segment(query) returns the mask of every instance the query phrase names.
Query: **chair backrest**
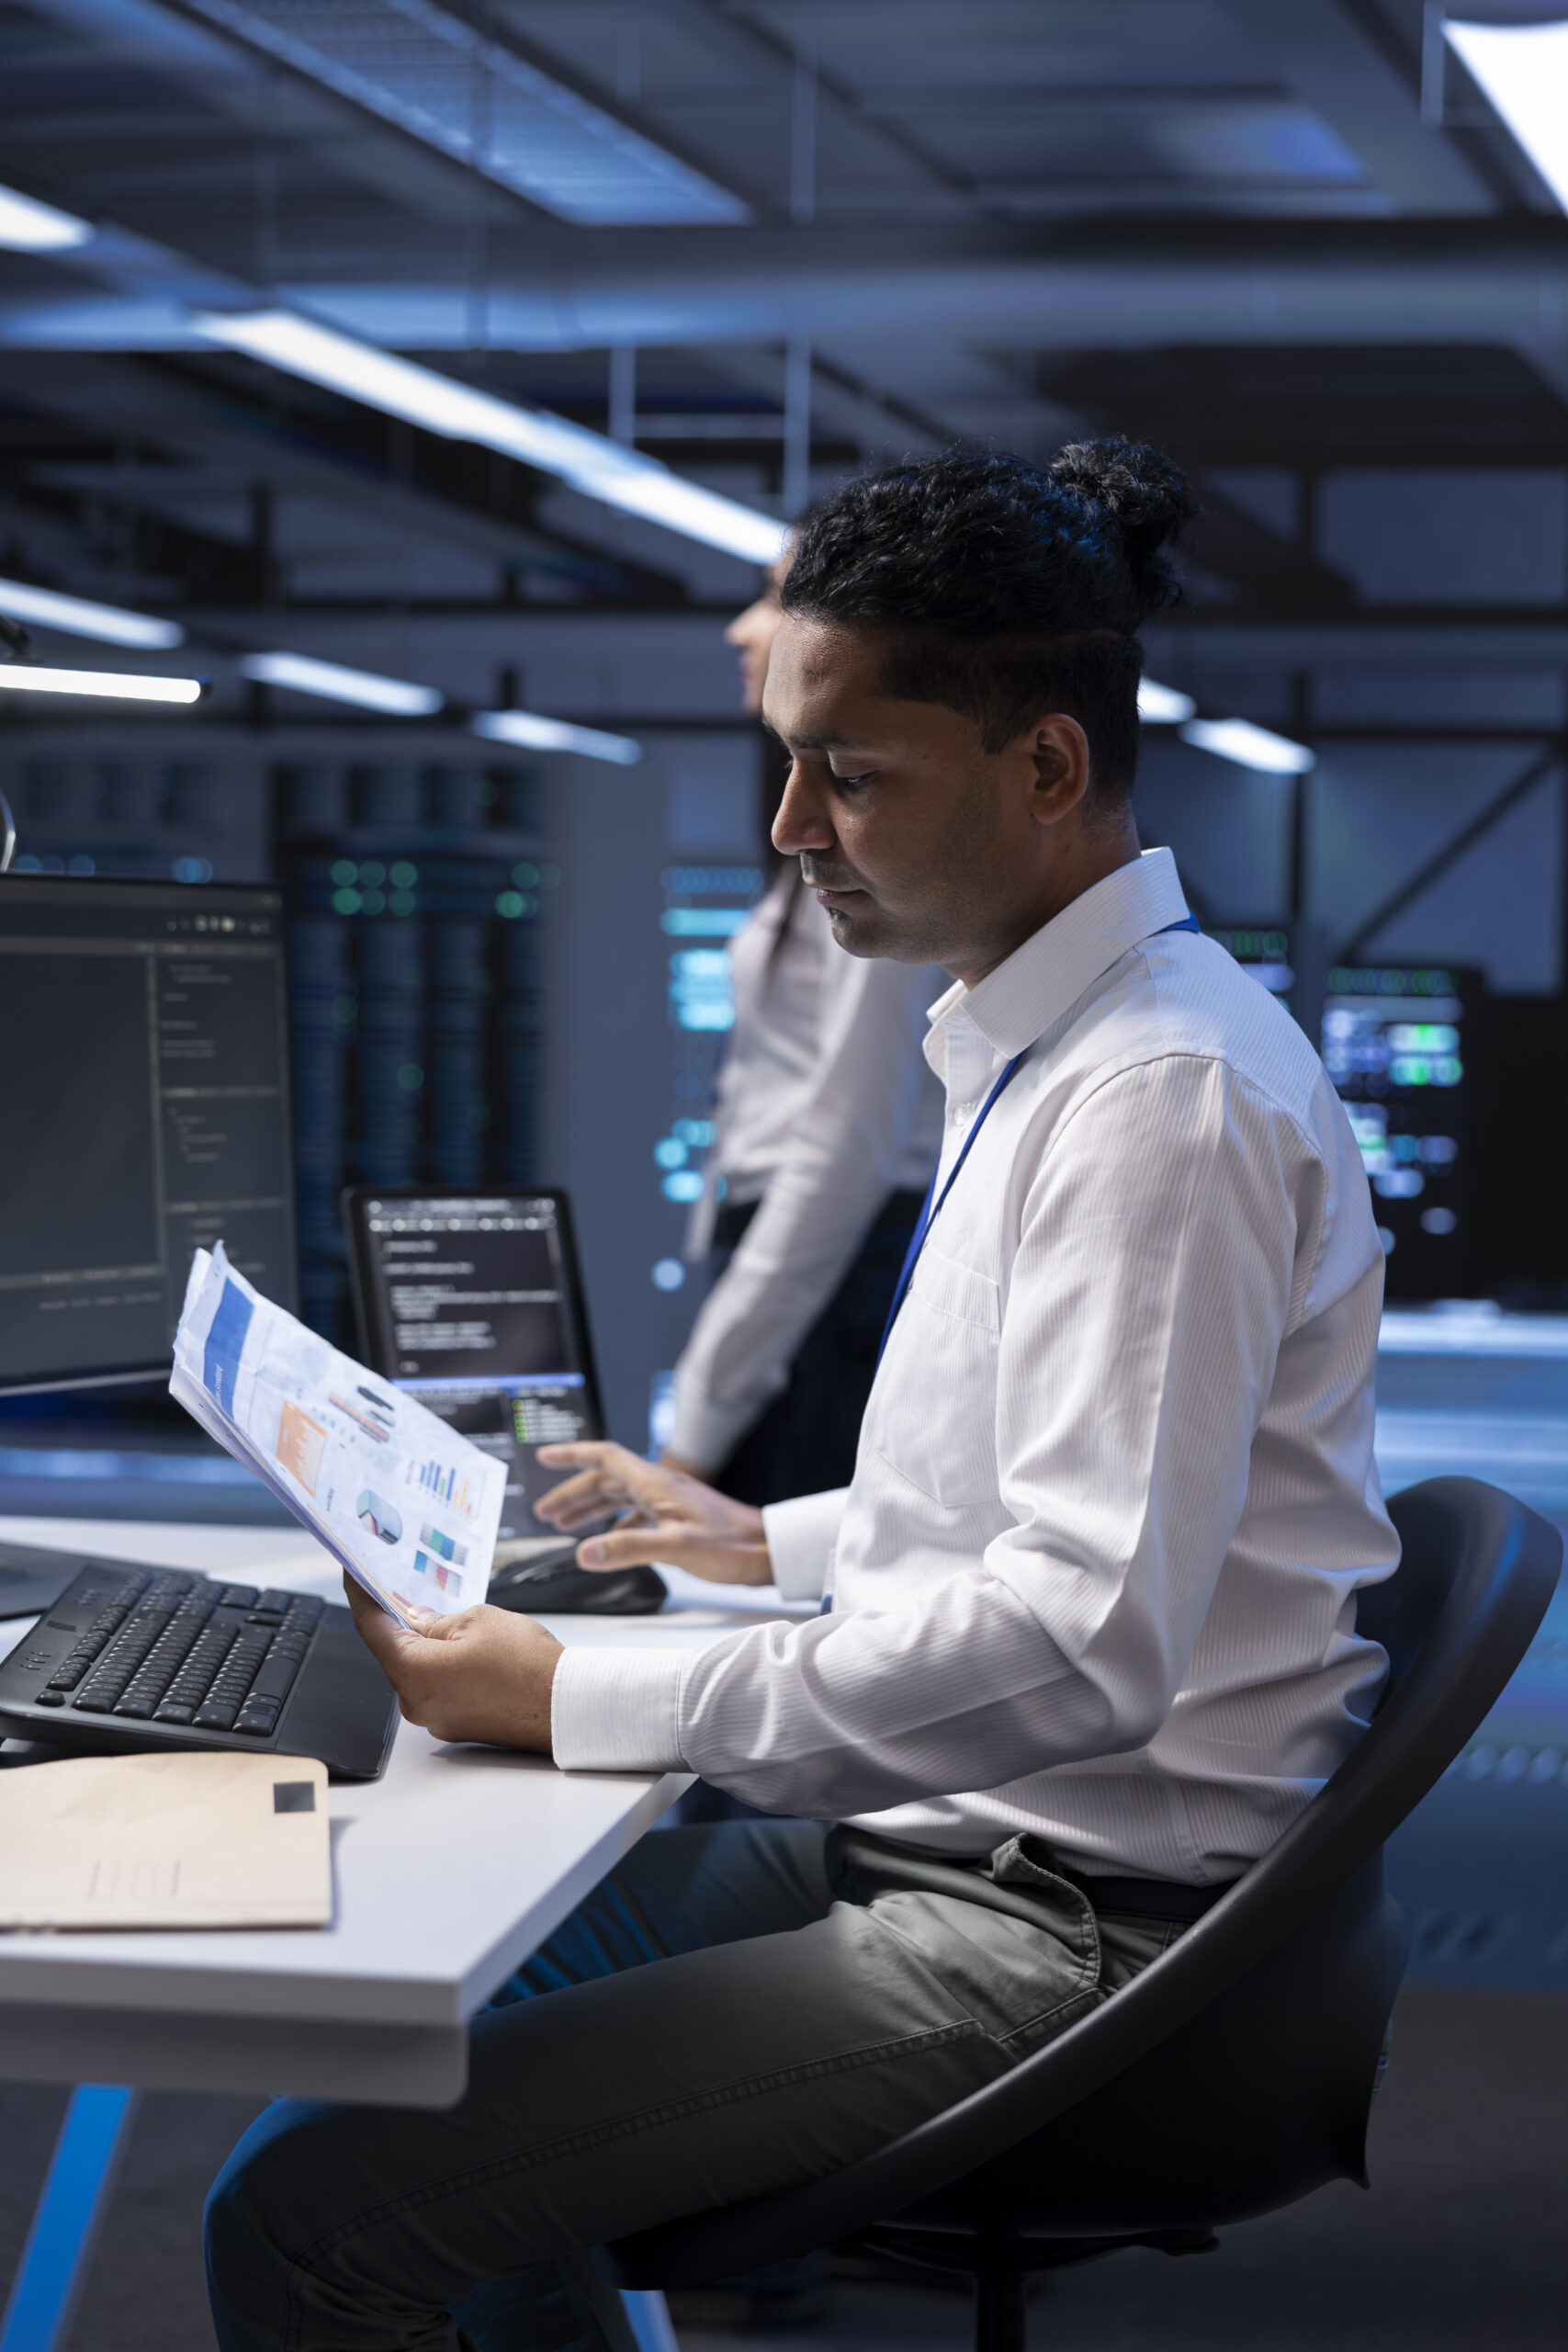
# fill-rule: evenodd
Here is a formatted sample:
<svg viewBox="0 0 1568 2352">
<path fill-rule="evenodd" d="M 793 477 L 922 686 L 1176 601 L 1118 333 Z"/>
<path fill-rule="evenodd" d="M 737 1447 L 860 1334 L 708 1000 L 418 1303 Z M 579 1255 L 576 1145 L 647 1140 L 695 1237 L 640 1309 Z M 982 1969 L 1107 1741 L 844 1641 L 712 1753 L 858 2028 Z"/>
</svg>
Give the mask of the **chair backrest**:
<svg viewBox="0 0 1568 2352">
<path fill-rule="evenodd" d="M 1563 1548 L 1557 1531 L 1512 1497 L 1475 1480 L 1443 1477 L 1404 1492 L 1390 1506 L 1404 1551 L 1396 1574 L 1359 1594 L 1359 1627 L 1390 1650 L 1390 1682 L 1371 1725 L 1331 1780 L 1282 1838 L 1212 1910 L 1119 1994 L 1005 2076 L 872 2155 L 801 2188 L 668 2224 L 616 2248 L 630 2274 L 669 2280 L 730 2275 L 752 2264 L 841 2238 L 905 2210 L 1042 2130 L 1178 2032 L 1328 1905 L 1352 1876 L 1375 1861 L 1383 1842 L 1433 1785 L 1490 1709 L 1521 1660 L 1555 1590 Z"/>
</svg>

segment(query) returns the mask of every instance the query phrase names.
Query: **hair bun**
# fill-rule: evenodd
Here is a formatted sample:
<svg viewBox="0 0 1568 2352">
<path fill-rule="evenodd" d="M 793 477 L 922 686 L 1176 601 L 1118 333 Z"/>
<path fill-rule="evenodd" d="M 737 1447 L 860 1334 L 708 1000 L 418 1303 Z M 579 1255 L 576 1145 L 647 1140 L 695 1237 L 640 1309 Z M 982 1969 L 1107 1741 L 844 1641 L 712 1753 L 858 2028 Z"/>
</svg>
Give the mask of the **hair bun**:
<svg viewBox="0 0 1568 2352">
<path fill-rule="evenodd" d="M 1197 511 L 1196 501 L 1181 469 L 1160 450 L 1120 435 L 1066 445 L 1047 469 L 1053 481 L 1095 504 L 1111 517 L 1122 542 L 1129 573 L 1151 611 L 1178 600 L 1181 592 L 1174 571 L 1162 554 Z"/>
</svg>

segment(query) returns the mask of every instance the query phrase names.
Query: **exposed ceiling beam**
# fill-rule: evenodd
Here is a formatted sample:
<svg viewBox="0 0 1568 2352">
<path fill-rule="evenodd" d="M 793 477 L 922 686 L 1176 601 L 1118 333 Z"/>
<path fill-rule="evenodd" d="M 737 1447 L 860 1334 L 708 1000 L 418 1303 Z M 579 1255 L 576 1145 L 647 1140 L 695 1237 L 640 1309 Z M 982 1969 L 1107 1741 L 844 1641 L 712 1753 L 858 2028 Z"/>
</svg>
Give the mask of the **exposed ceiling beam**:
<svg viewBox="0 0 1568 2352">
<path fill-rule="evenodd" d="M 496 257 L 493 288 L 478 324 L 488 348 L 557 351 L 615 345 L 777 342 L 795 334 L 852 341 L 892 329 L 920 331 L 937 318 L 952 340 L 1023 350 L 1136 348 L 1169 344 L 1494 343 L 1535 352 L 1568 346 L 1568 220 L 1518 218 L 1438 222 L 1107 224 L 1047 233 L 1000 228 L 852 230 L 760 229 L 738 240 L 725 232 L 606 232 L 555 242 L 536 258 L 514 248 Z M 105 240 L 56 259 L 117 286 L 114 297 L 0 297 L 0 339 L 25 345 L 176 347 L 194 339 L 175 315 L 179 301 L 254 302 L 250 290 L 138 240 L 124 248 Z M 476 324 L 468 291 L 446 282 L 299 282 L 284 288 L 287 298 L 375 341 L 410 351 L 472 348 Z"/>
<path fill-rule="evenodd" d="M 90 57 L 103 70 L 124 65 L 196 92 L 221 128 L 235 124 L 247 141 L 280 151 L 312 147 L 338 179 L 391 204 L 402 217 L 429 219 L 461 232 L 474 217 L 474 176 L 465 166 L 393 129 L 336 94 L 287 73 L 276 62 L 155 0 L 28 0 L 28 8 L 89 45 L 77 58 Z M 519 218 L 528 212 L 524 201 L 486 187 L 488 201 L 494 209 Z"/>
<path fill-rule="evenodd" d="M 819 57 L 810 62 L 819 133 L 829 128 L 882 145 L 917 171 L 935 188 L 978 210 L 970 178 L 908 130 L 873 113 L 852 85 L 822 65 Z M 763 23 L 731 9 L 724 0 L 649 0 L 660 15 L 688 26 L 700 41 L 722 43 L 726 53 L 751 75 L 761 79 L 784 107 L 790 105 L 799 53 L 793 44 Z M 803 11 L 803 31 L 809 29 Z"/>
<path fill-rule="evenodd" d="M 1485 215 L 1499 209 L 1495 197 L 1466 157 L 1442 131 L 1421 122 L 1418 96 L 1340 0 L 1225 0 L 1226 12 L 1296 94 L 1325 119 L 1405 215 Z"/>
</svg>

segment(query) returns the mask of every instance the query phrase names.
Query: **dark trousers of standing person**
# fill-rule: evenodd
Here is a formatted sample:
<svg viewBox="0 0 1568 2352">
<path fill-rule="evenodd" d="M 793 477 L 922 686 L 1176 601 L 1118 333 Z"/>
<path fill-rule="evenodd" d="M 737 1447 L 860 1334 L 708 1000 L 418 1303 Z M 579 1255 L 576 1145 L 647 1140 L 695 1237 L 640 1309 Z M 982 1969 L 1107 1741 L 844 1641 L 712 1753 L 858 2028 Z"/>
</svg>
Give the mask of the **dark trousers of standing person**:
<svg viewBox="0 0 1568 2352">
<path fill-rule="evenodd" d="M 896 1285 L 925 1196 L 911 1190 L 890 1194 L 843 1279 L 801 1344 L 792 1363 L 787 1386 L 770 1402 L 714 1476 L 711 1484 L 736 1499 L 758 1506 L 846 1486 L 852 1476 L 858 1437 Z M 715 1225 L 715 1250 L 723 1263 L 739 1245 L 759 1204 L 721 1208 Z"/>
<path fill-rule="evenodd" d="M 592 2258 L 594 2247 L 678 2216 L 773 2192 L 839 2169 L 991 2082 L 1132 1980 L 1216 1894 L 1107 1881 L 1093 1904 L 1039 1839 L 1014 1838 L 976 1861 L 942 1860 L 844 1827 L 779 1820 L 705 1825 L 648 1836 L 512 1983 L 513 1998 L 475 2022 L 468 2094 L 441 2113 L 279 2101 L 249 2130 L 217 2181 L 207 2206 L 209 2279 L 220 2352 L 636 2352 L 623 2306 Z"/>
</svg>

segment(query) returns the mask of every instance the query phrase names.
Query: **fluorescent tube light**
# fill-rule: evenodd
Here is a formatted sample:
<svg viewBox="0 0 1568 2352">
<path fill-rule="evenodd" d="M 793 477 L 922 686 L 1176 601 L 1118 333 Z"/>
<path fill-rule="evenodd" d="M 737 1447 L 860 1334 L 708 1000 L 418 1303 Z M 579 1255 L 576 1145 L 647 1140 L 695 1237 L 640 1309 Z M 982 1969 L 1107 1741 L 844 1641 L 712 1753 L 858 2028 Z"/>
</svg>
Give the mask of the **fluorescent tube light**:
<svg viewBox="0 0 1568 2352">
<path fill-rule="evenodd" d="M 1198 707 L 1191 696 L 1145 677 L 1139 682 L 1137 703 L 1139 718 L 1146 723 L 1164 725 L 1175 725 L 1192 718 Z"/>
<path fill-rule="evenodd" d="M 1307 773 L 1316 765 L 1316 753 L 1310 749 L 1242 718 L 1216 720 L 1193 719 L 1180 728 L 1181 740 L 1191 745 L 1258 772 L 1289 775 Z"/>
<path fill-rule="evenodd" d="M 0 614 L 71 634 L 147 650 L 167 650 L 183 643 L 186 632 L 177 623 L 87 601 L 7 579 L 0 579 Z"/>
<path fill-rule="evenodd" d="M 1471 23 L 1444 20 L 1444 36 L 1562 208 L 1568 211 L 1568 22 Z"/>
<path fill-rule="evenodd" d="M 613 763 L 629 765 L 640 762 L 643 749 L 638 741 L 518 710 L 481 713 L 471 720 L 472 732 L 489 740 L 534 750 L 568 752 Z"/>
<path fill-rule="evenodd" d="M 444 707 L 445 697 L 439 690 L 286 651 L 272 651 L 243 656 L 239 665 L 243 676 L 255 682 L 403 717 L 429 716 Z"/>
<path fill-rule="evenodd" d="M 194 313 L 193 324 L 210 339 L 446 437 L 477 443 L 561 479 L 583 494 L 760 565 L 775 562 L 787 545 L 788 527 L 761 513 L 688 481 L 651 457 L 544 411 L 525 409 L 284 310 L 244 314 Z"/>
<path fill-rule="evenodd" d="M 90 242 L 95 233 L 91 224 L 47 204 L 29 198 L 7 187 L 0 186 L 0 248 L 27 252 L 41 252 L 70 249 Z"/>
<path fill-rule="evenodd" d="M 0 692 L 15 691 L 79 695 L 158 703 L 190 704 L 199 700 L 205 683 L 197 679 L 82 671 L 22 664 L 0 664 Z"/>
</svg>

